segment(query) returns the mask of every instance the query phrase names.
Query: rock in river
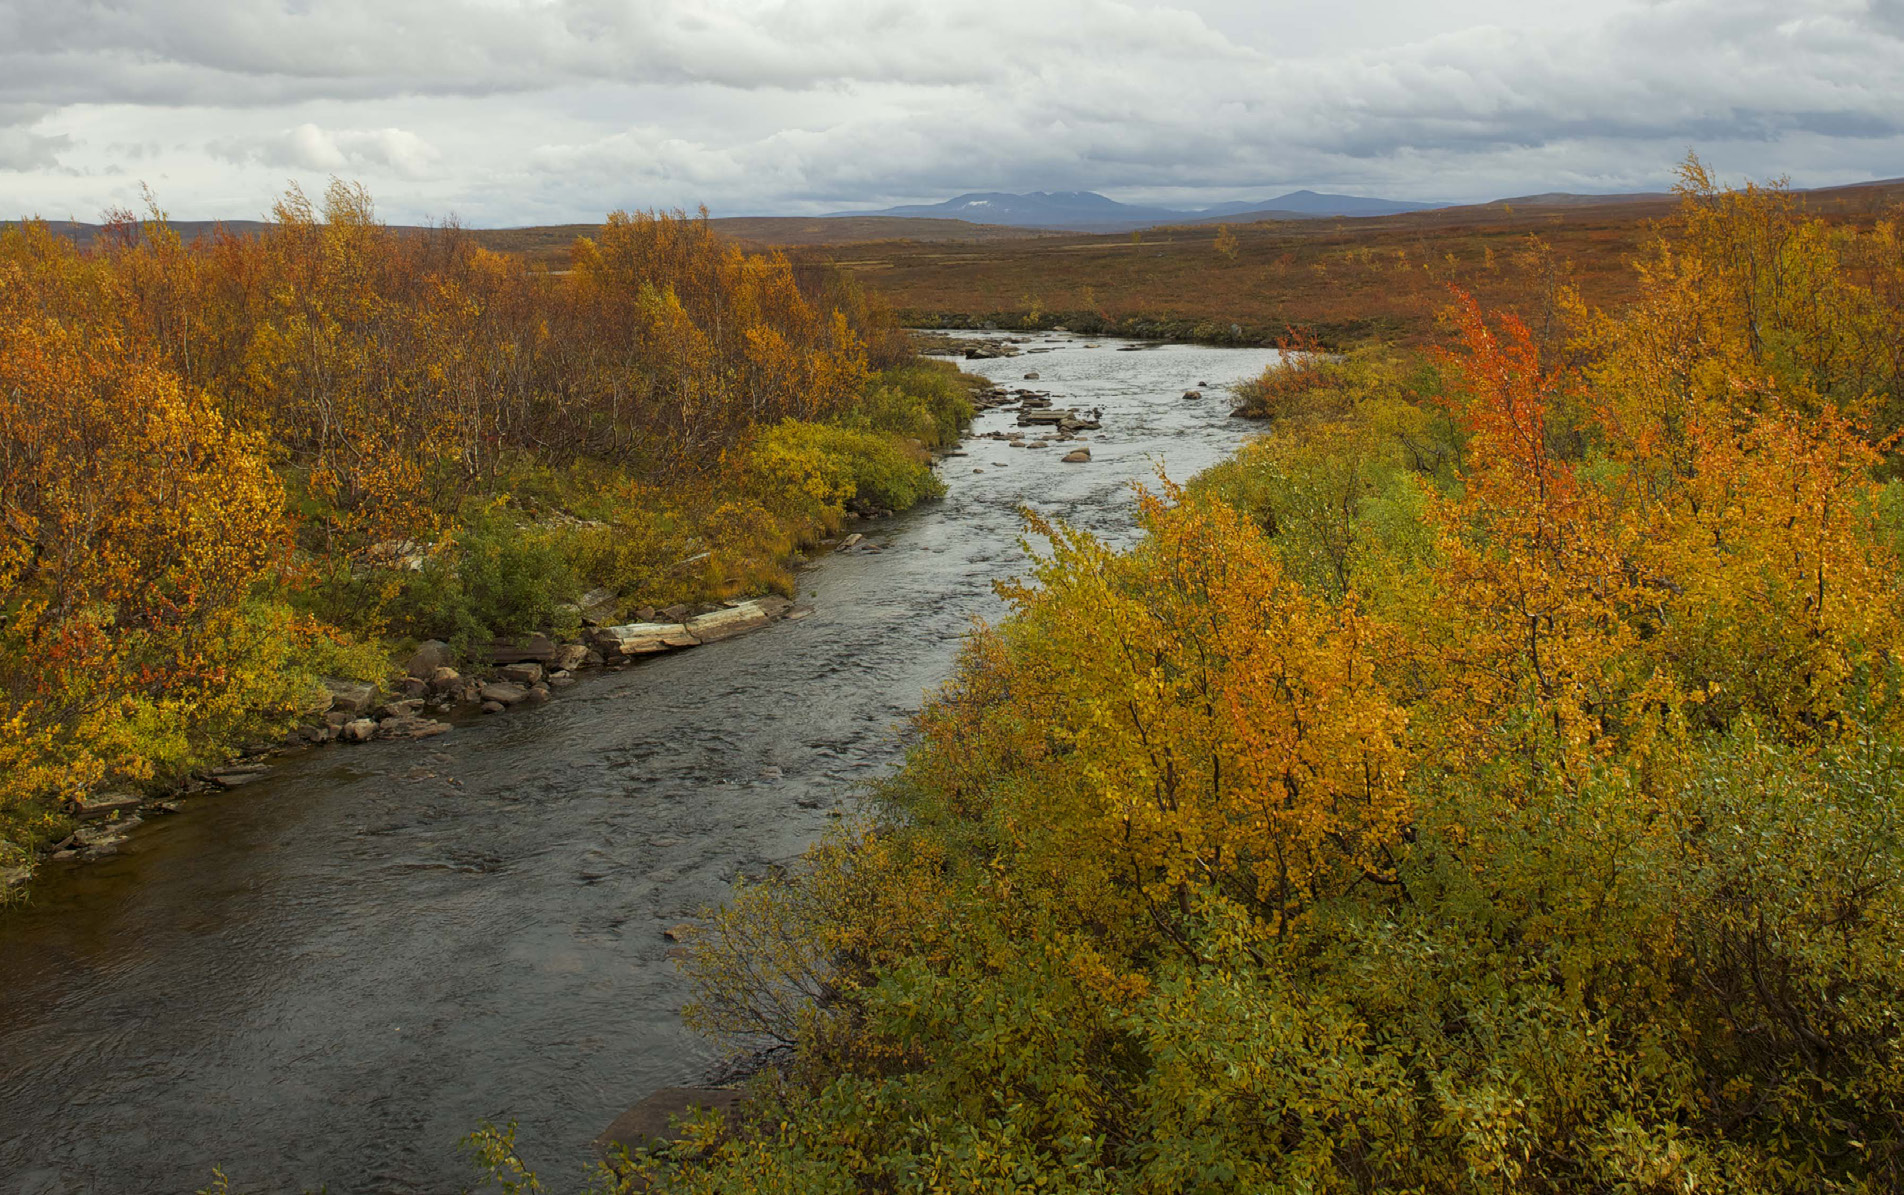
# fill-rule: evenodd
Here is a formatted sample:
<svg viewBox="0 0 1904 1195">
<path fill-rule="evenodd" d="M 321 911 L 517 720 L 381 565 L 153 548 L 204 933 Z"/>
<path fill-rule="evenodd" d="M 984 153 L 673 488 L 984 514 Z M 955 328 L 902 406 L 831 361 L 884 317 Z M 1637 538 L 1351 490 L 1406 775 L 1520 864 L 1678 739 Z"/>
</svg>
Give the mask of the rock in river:
<svg viewBox="0 0 1904 1195">
<path fill-rule="evenodd" d="M 478 694 L 484 702 L 492 702 L 505 706 L 512 706 L 527 700 L 529 695 L 529 686 L 506 680 L 483 685 Z"/>
</svg>

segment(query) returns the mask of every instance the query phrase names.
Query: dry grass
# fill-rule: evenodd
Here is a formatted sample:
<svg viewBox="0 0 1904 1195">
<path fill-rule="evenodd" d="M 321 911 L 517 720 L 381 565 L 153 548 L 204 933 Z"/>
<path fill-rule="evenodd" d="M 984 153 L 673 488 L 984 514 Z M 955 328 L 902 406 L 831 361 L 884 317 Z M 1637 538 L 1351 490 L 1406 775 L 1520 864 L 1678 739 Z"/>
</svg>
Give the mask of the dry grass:
<svg viewBox="0 0 1904 1195">
<path fill-rule="evenodd" d="M 940 219 L 893 217 L 851 217 L 829 218 L 736 217 L 712 219 L 709 224 L 719 234 L 752 249 L 884 244 L 903 247 L 908 241 L 926 245 L 967 242 L 1011 242 L 1051 237 L 1050 232 Z M 599 225 L 580 224 L 472 231 L 472 236 L 484 247 L 497 251 L 521 255 L 552 269 L 567 268 L 569 246 L 577 237 L 598 235 Z"/>
</svg>

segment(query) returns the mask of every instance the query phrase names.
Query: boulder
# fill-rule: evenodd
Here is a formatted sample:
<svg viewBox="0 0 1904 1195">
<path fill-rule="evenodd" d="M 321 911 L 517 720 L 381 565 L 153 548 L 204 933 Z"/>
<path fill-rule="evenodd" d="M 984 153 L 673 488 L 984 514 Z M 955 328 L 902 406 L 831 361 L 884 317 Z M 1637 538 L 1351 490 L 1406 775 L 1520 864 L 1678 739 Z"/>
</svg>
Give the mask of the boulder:
<svg viewBox="0 0 1904 1195">
<path fill-rule="evenodd" d="M 589 649 L 586 645 L 577 643 L 563 645 L 550 665 L 551 672 L 572 672 L 586 664 Z"/>
<path fill-rule="evenodd" d="M 378 724 L 368 718 L 359 718 L 345 724 L 340 730 L 339 735 L 343 741 L 355 743 L 367 742 L 377 734 Z"/>
<path fill-rule="evenodd" d="M 501 679 L 531 687 L 541 681 L 543 675 L 543 667 L 540 663 L 527 662 L 505 665 L 497 670 Z"/>
<path fill-rule="evenodd" d="M 581 596 L 576 603 L 580 610 L 582 622 L 587 626 L 601 625 L 611 621 L 614 615 L 618 595 L 614 590 L 606 588 L 597 588 Z"/>
<path fill-rule="evenodd" d="M 450 666 L 455 658 L 449 643 L 433 639 L 421 643 L 407 662 L 405 670 L 410 677 L 428 678 L 437 668 Z"/>
<path fill-rule="evenodd" d="M 528 686 L 512 682 L 495 682 L 481 686 L 479 695 L 485 703 L 495 703 L 506 707 L 518 704 L 527 699 L 529 691 Z"/>
<path fill-rule="evenodd" d="M 356 713 L 369 709 L 375 703 L 379 693 L 378 686 L 365 682 L 356 682 L 334 678 L 326 678 L 322 683 L 332 696 L 331 710 Z"/>
<path fill-rule="evenodd" d="M 1065 463 L 1089 463 L 1092 459 L 1089 448 L 1079 448 L 1068 453 L 1060 459 Z"/>
<path fill-rule="evenodd" d="M 87 795 L 74 799 L 75 815 L 82 821 L 99 819 L 123 812 L 129 813 L 140 806 L 142 799 L 139 795 L 122 791 Z"/>
<path fill-rule="evenodd" d="M 536 684 L 530 688 L 525 699 L 527 703 L 534 704 L 548 701 L 551 696 L 551 689 L 545 684 Z"/>
<path fill-rule="evenodd" d="M 417 676 L 407 676 L 398 680 L 395 684 L 395 688 L 407 699 L 419 699 L 427 695 L 430 690 L 428 681 Z"/>
<path fill-rule="evenodd" d="M 740 635 L 767 625 L 774 619 L 758 602 L 749 601 L 730 608 L 716 610 L 690 620 L 686 625 L 687 631 L 702 643 L 714 642 Z"/>
<path fill-rule="evenodd" d="M 554 658 L 559 646 L 547 634 L 537 633 L 516 641 L 496 641 L 490 645 L 488 652 L 489 659 L 496 664 L 508 664 L 532 661 L 545 664 Z"/>
<path fill-rule="evenodd" d="M 675 1140 L 680 1130 L 674 1123 L 687 1119 L 696 1111 L 715 1112 L 732 1117 L 745 1098 L 743 1091 L 725 1088 L 671 1087 L 656 1091 L 623 1113 L 600 1134 L 594 1144 L 605 1155 L 613 1153 L 618 1147 L 630 1150 L 645 1147 L 650 1148 Z"/>
<path fill-rule="evenodd" d="M 422 699 L 413 698 L 404 700 L 389 702 L 381 707 L 380 715 L 383 719 L 413 716 L 420 712 L 423 705 Z"/>
<path fill-rule="evenodd" d="M 448 692 L 456 688 L 461 680 L 460 674 L 454 669 L 446 666 L 434 669 L 428 678 L 430 688 L 438 693 Z"/>
<path fill-rule="evenodd" d="M 1181 397 L 1185 400 L 1199 400 L 1203 398 L 1201 391 L 1192 389 L 1184 391 Z"/>
<path fill-rule="evenodd" d="M 1036 371 L 1031 371 L 1024 374 L 1024 380 L 1040 380 L 1040 374 Z"/>
<path fill-rule="evenodd" d="M 498 702 L 490 701 L 484 701 L 481 705 L 481 711 L 486 714 L 495 714 L 504 712 L 507 707 Z"/>
<path fill-rule="evenodd" d="M 592 645 L 605 657 L 654 654 L 678 648 L 697 646 L 702 641 L 682 622 L 655 622 L 598 628 L 590 633 Z"/>
</svg>

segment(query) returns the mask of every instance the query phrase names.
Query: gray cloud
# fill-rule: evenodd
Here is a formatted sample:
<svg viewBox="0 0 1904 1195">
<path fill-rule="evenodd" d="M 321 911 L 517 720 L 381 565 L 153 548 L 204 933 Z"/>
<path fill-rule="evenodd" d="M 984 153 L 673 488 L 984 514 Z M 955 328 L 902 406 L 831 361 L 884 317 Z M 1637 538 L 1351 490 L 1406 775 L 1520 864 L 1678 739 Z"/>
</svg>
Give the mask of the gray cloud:
<svg viewBox="0 0 1904 1195">
<path fill-rule="evenodd" d="M 1548 0 L 1349 0 L 1326 9 L 1296 0 L 1048 0 L 1044 2 L 884 0 L 348 0 L 301 5 L 250 0 L 0 0 L 0 164 L 24 202 L 84 209 L 120 201 L 135 179 L 120 145 L 186 141 L 141 163 L 174 211 L 256 215 L 287 173 L 363 177 L 393 219 L 456 211 L 480 223 L 588 218 L 609 207 L 707 203 L 719 212 L 799 211 L 937 198 L 966 188 L 1093 188 L 1136 200 L 1199 202 L 1311 185 L 1429 198 L 1479 199 L 1516 191 L 1656 186 L 1689 145 L 1734 174 L 1790 174 L 1802 184 L 1904 174 L 1904 27 L 1899 0 L 1610 0 L 1594 5 Z M 7 105 L 34 110 L 9 124 Z"/>
</svg>

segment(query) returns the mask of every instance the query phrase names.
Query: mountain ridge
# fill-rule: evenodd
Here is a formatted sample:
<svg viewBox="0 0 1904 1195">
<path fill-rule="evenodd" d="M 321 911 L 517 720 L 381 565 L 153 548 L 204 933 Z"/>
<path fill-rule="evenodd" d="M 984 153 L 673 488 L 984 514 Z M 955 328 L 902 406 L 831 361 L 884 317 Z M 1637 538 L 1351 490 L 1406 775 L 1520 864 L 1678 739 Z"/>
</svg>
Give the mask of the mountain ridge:
<svg viewBox="0 0 1904 1195">
<path fill-rule="evenodd" d="M 1348 217 L 1403 214 L 1442 206 L 1430 203 L 1298 190 L 1269 200 L 1229 202 L 1198 209 L 1180 209 L 1152 205 L 1126 204 L 1091 191 L 1009 193 L 994 191 L 967 192 L 937 204 L 912 204 L 871 211 L 828 212 L 822 219 L 873 216 L 974 220 L 992 224 L 1088 231 L 1118 231 L 1174 222 L 1195 222 L 1244 216 L 1284 219 Z"/>
</svg>

